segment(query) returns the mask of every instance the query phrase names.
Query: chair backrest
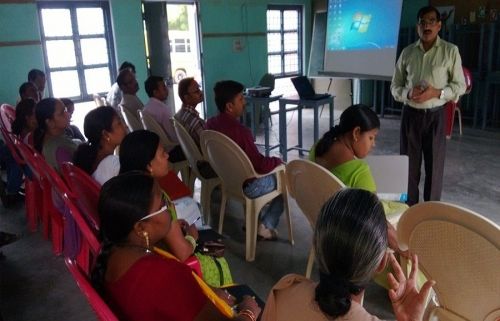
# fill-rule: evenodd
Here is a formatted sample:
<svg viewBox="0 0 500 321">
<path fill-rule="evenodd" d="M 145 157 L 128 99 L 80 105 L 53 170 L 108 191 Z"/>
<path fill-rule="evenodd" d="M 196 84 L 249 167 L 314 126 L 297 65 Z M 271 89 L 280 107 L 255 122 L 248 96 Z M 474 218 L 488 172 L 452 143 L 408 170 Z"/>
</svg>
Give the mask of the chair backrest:
<svg viewBox="0 0 500 321">
<path fill-rule="evenodd" d="M 128 128 L 129 132 L 135 131 L 143 128 L 138 118 L 124 107 L 124 106 L 120 104 L 119 106 L 120 114 Z"/>
<path fill-rule="evenodd" d="M 243 184 L 247 179 L 259 176 L 255 171 L 248 157 L 240 147 L 231 139 L 225 135 L 219 132 L 211 130 L 206 130 L 201 133 L 200 139 L 202 150 L 212 167 L 220 178 L 225 189 L 237 195 L 243 196 Z"/>
<path fill-rule="evenodd" d="M 15 107 L 12 106 L 8 104 L 2 104 L 0 107 L 0 120 L 2 127 L 3 127 L 9 132 L 11 132 L 11 126 L 16 116 Z"/>
<path fill-rule="evenodd" d="M 408 174 L 409 164 L 407 155 L 373 155 L 365 158 L 365 160 L 369 166 L 377 188 L 377 193 L 407 193 L 408 185 Z"/>
<path fill-rule="evenodd" d="M 0 131 L 9 150 L 16 163 L 19 165 L 24 165 L 25 163 L 15 146 L 15 141 L 19 139 L 14 135 L 12 133 L 8 132 L 6 128 L 2 127 L 0 127 Z"/>
<path fill-rule="evenodd" d="M 321 166 L 308 160 L 299 159 L 289 162 L 286 166 L 287 185 L 289 193 L 296 201 L 299 207 L 307 218 L 309 222 L 314 229 L 319 212 L 326 201 L 345 186 L 342 182 L 329 171 Z"/>
<path fill-rule="evenodd" d="M 466 88 L 465 94 L 469 94 L 471 92 L 472 88 L 472 74 L 468 68 L 462 66 L 463 71 L 465 80 Z"/>
<path fill-rule="evenodd" d="M 91 284 L 89 280 L 81 270 L 74 260 L 66 258 L 65 263 L 76 282 L 81 291 L 86 297 L 92 307 L 101 321 L 117 321 L 119 320 L 108 306 L 101 297 L 96 291 Z"/>
<path fill-rule="evenodd" d="M 500 319 L 500 226 L 486 218 L 470 210 L 454 205 L 442 202 L 425 202 L 410 207 L 402 216 L 399 221 L 397 230 L 399 246 L 404 250 L 408 249 L 418 255 L 420 269 L 428 279 L 432 279 L 436 281 L 434 288 L 439 304 L 438 309 L 457 316 L 456 320 L 466 320 L 491 321 Z"/>
<path fill-rule="evenodd" d="M 63 177 L 67 183 L 74 195 L 78 196 L 75 200 L 76 205 L 82 213 L 89 224 L 96 234 L 98 233 L 100 224 L 98 212 L 98 202 L 100 190 L 99 184 L 90 176 L 86 172 L 69 162 L 65 162 L 61 164 L 61 170 Z"/>
<path fill-rule="evenodd" d="M 151 131 L 155 133 L 159 136 L 164 148 L 168 151 L 177 145 L 177 144 L 170 139 L 161 125 L 150 115 L 142 110 L 137 110 L 138 116 L 142 124 L 142 128 Z"/>
<path fill-rule="evenodd" d="M 191 136 L 181 123 L 174 119 L 173 120 L 174 126 L 176 134 L 182 149 L 189 163 L 191 168 L 195 173 L 197 177 L 202 177 L 199 172 L 197 165 L 199 161 L 203 161 L 204 157 L 202 156 L 201 152 Z"/>
</svg>

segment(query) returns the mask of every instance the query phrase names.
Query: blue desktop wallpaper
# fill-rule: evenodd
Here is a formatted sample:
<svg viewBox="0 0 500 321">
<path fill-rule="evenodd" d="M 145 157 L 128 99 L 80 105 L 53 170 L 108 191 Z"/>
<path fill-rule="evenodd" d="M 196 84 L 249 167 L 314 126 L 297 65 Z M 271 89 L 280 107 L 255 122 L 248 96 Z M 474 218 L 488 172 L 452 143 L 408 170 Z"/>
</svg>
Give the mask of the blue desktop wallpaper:
<svg viewBox="0 0 500 321">
<path fill-rule="evenodd" d="M 391 48 L 395 48 L 397 45 L 402 0 L 329 0 L 328 9 L 326 40 L 326 49 L 330 51 L 347 50 L 363 50 Z"/>
</svg>

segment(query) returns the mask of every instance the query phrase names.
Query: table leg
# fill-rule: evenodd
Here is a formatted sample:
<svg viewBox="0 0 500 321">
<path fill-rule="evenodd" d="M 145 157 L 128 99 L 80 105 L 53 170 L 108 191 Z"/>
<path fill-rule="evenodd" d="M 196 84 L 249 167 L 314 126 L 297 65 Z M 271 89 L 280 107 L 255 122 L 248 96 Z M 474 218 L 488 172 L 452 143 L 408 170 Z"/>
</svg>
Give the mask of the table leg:
<svg viewBox="0 0 500 321">
<path fill-rule="evenodd" d="M 319 134 L 319 127 L 318 112 L 318 108 L 321 107 L 317 105 L 319 104 L 316 104 L 313 106 L 314 110 L 314 142 L 315 144 L 318 140 Z"/>
<path fill-rule="evenodd" d="M 279 136 L 280 152 L 282 156 L 283 161 L 286 162 L 287 160 L 287 143 L 286 122 L 286 103 L 280 101 L 279 104 Z"/>
<path fill-rule="evenodd" d="M 334 125 L 334 97 L 332 97 L 332 99 L 330 103 L 329 102 L 330 114 L 329 125 L 331 129 Z"/>
<path fill-rule="evenodd" d="M 303 106 L 299 105 L 298 106 L 298 139 L 299 155 L 303 157 L 303 153 L 302 149 L 303 145 L 302 127 L 302 110 Z"/>
<path fill-rule="evenodd" d="M 265 147 L 265 156 L 268 157 L 269 157 L 270 152 L 269 149 L 269 122 L 270 116 L 271 118 L 270 111 L 268 106 L 267 104 L 267 108 L 264 109 L 263 114 L 264 123 Z"/>
</svg>

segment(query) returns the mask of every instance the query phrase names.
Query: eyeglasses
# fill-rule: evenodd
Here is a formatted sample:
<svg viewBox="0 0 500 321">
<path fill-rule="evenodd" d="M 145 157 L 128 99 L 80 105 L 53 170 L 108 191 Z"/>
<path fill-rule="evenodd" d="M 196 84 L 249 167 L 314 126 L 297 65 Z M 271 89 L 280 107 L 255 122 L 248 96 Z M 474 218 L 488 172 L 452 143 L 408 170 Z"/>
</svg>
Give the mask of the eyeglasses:
<svg viewBox="0 0 500 321">
<path fill-rule="evenodd" d="M 436 19 L 431 19 L 427 20 L 420 20 L 418 21 L 418 25 L 423 26 L 430 25 L 428 26 L 433 26 L 437 24 L 438 22 L 438 20 Z"/>
<path fill-rule="evenodd" d="M 169 203 L 168 199 L 165 198 L 163 194 L 162 195 L 162 200 L 164 205 L 158 210 L 154 212 L 147 215 L 140 219 L 140 221 L 142 221 L 157 215 L 160 214 L 165 211 L 168 210 L 169 206 Z"/>
<path fill-rule="evenodd" d="M 202 92 L 201 87 L 199 87 L 195 90 L 193 91 L 189 91 L 186 93 L 191 94 L 198 94 Z"/>
</svg>

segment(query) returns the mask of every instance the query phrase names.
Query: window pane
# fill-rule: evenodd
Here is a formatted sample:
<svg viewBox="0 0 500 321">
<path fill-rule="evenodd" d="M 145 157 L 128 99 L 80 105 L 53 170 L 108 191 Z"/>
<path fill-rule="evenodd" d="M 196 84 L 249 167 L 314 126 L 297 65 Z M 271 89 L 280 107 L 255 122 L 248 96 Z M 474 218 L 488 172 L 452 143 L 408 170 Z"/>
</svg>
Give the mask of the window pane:
<svg viewBox="0 0 500 321">
<path fill-rule="evenodd" d="M 104 34 L 105 31 L 104 24 L 103 12 L 101 8 L 78 8 L 77 12 L 78 30 L 80 35 L 99 34 Z"/>
<path fill-rule="evenodd" d="M 267 30 L 280 30 L 281 26 L 281 18 L 280 11 L 278 10 L 268 10 L 267 13 Z"/>
<path fill-rule="evenodd" d="M 80 89 L 78 75 L 76 70 L 69 70 L 71 71 L 66 71 L 52 72 L 50 73 L 53 92 L 54 97 L 71 97 L 80 96 Z"/>
<path fill-rule="evenodd" d="M 81 39 L 81 44 L 83 63 L 85 65 L 107 63 L 108 61 L 108 50 L 106 40 L 103 38 L 95 38 L 91 39 Z"/>
<path fill-rule="evenodd" d="M 284 11 L 283 17 L 284 23 L 284 30 L 297 30 L 298 28 L 298 12 L 295 10 L 286 10 L 288 11 Z"/>
<path fill-rule="evenodd" d="M 71 67 L 76 66 L 76 62 L 74 44 L 72 40 L 55 40 L 53 41 L 47 41 L 46 44 L 48 60 L 50 68 L 65 67 Z"/>
<path fill-rule="evenodd" d="M 287 51 L 298 51 L 298 34 L 296 33 L 285 33 L 284 36 L 284 50 Z"/>
<path fill-rule="evenodd" d="M 284 57 L 284 65 L 285 73 L 287 73 L 298 72 L 298 63 L 299 63 L 297 54 L 286 54 Z"/>
<path fill-rule="evenodd" d="M 110 70 L 106 67 L 104 68 L 100 68 L 86 69 L 84 72 L 85 76 L 85 80 L 88 94 L 107 92 L 111 86 L 110 79 Z"/>
<path fill-rule="evenodd" d="M 46 37 L 59 36 L 68 36 L 72 35 L 72 31 L 70 13 L 69 9 L 42 9 L 41 12 L 43 28 L 44 33 Z"/>
<path fill-rule="evenodd" d="M 279 52 L 281 51 L 281 37 L 280 33 L 268 33 L 267 38 L 268 53 Z"/>
<path fill-rule="evenodd" d="M 269 73 L 274 74 L 280 74 L 282 73 L 281 66 L 281 56 L 279 55 L 269 55 L 268 58 L 268 67 Z"/>
</svg>

